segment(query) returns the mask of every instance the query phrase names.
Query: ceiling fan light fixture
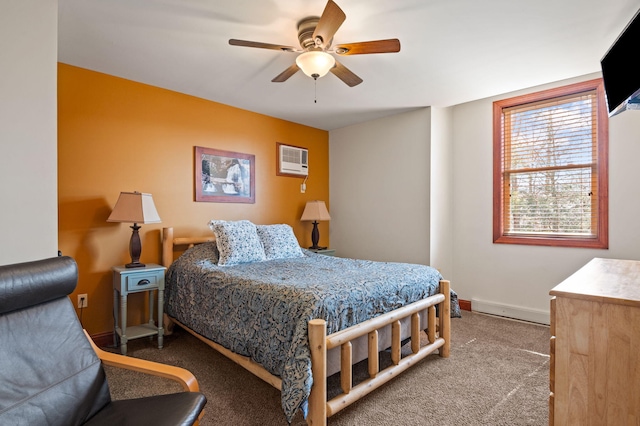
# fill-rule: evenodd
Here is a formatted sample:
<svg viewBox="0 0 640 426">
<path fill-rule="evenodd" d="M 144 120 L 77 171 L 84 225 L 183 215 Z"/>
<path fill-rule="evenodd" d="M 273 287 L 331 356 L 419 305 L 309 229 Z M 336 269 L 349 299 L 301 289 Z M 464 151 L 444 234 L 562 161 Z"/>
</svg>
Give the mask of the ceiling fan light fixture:
<svg viewBox="0 0 640 426">
<path fill-rule="evenodd" d="M 325 75 L 335 66 L 335 58 L 331 55 L 322 51 L 309 51 L 299 55 L 296 59 L 297 66 L 308 76 L 316 79 Z"/>
</svg>

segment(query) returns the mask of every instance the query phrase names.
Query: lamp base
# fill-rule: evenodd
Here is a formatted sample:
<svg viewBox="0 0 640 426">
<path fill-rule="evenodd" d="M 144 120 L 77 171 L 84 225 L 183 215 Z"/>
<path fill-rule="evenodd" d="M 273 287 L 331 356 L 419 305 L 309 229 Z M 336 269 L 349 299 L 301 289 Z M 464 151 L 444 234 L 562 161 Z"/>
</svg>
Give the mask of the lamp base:
<svg viewBox="0 0 640 426">
<path fill-rule="evenodd" d="M 141 243 L 139 235 L 139 230 L 141 227 L 135 223 L 131 227 L 132 231 L 132 235 L 130 240 L 129 249 L 131 258 L 131 262 L 125 265 L 126 268 L 134 268 L 145 267 L 145 265 L 139 261 L 141 252 Z"/>
<path fill-rule="evenodd" d="M 313 221 L 312 238 L 312 246 L 308 248 L 314 250 L 325 249 L 323 248 L 318 246 L 319 238 L 318 222 L 317 221 Z"/>
</svg>

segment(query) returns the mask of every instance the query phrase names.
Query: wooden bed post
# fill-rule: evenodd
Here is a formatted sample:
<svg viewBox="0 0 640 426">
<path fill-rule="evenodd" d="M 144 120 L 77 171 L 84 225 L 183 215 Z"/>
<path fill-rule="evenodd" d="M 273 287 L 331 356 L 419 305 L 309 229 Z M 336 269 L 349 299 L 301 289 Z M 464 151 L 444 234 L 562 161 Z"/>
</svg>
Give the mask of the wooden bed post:
<svg viewBox="0 0 640 426">
<path fill-rule="evenodd" d="M 439 315 L 439 337 L 444 339 L 445 341 L 444 345 L 439 350 L 440 357 L 449 357 L 450 353 L 450 324 L 451 320 L 450 315 L 451 315 L 450 298 L 450 281 L 441 279 L 439 291 L 445 296 L 445 300 L 440 304 Z"/>
<path fill-rule="evenodd" d="M 327 399 L 326 376 L 327 361 L 326 348 L 326 322 L 321 319 L 312 319 L 308 324 L 309 341 L 311 354 L 313 382 L 309 399 L 309 408 L 307 418 L 307 424 L 316 426 L 326 425 L 327 411 L 326 405 Z"/>
<path fill-rule="evenodd" d="M 163 266 L 168 267 L 173 263 L 173 228 L 168 228 L 166 227 L 162 229 L 162 260 Z"/>
</svg>

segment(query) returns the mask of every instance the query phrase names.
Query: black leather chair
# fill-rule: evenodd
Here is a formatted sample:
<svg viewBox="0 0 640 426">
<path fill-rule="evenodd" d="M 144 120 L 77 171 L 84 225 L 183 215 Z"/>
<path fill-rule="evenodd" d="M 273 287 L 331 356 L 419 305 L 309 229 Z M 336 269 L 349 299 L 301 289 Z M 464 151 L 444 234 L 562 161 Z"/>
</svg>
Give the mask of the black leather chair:
<svg viewBox="0 0 640 426">
<path fill-rule="evenodd" d="M 49 259 L 4 266 L 0 266 L 0 425 L 128 425 L 191 425 L 197 422 L 206 402 L 193 375 L 184 369 L 111 353 L 98 349 L 82 328 L 68 295 L 74 290 L 77 283 L 77 264 L 71 257 L 58 257 Z M 179 381 L 188 392 L 173 393 L 129 400 L 112 401 L 102 363 L 158 375 Z"/>
</svg>

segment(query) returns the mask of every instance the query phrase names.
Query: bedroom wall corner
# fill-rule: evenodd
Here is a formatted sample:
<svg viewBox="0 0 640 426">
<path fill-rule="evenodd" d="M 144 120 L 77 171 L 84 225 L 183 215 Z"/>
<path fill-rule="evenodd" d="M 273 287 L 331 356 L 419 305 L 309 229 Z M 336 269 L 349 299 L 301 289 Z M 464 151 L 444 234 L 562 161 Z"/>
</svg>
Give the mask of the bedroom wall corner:
<svg viewBox="0 0 640 426">
<path fill-rule="evenodd" d="M 443 108 L 431 107 L 431 195 L 430 254 L 430 265 L 438 269 L 445 278 L 451 281 L 455 289 L 455 284 L 453 270 L 453 191 L 453 119 L 452 108 Z"/>
</svg>

